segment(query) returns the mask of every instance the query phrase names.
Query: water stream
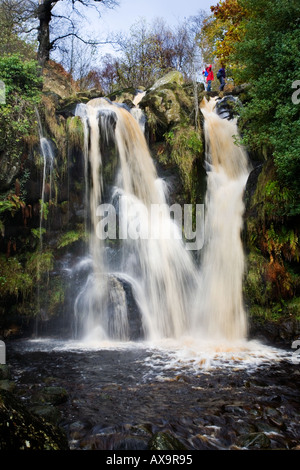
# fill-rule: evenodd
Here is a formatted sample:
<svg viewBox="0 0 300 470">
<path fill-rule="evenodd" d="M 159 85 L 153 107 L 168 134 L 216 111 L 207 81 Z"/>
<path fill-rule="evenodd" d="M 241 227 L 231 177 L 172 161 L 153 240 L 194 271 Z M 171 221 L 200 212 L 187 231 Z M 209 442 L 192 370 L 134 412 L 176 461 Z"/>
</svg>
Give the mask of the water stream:
<svg viewBox="0 0 300 470">
<path fill-rule="evenodd" d="M 77 112 L 87 124 L 84 128 L 89 134 L 85 139 L 89 141 L 88 152 L 85 157 L 91 174 L 89 190 L 90 226 L 90 237 L 89 256 L 93 265 L 93 270 L 76 300 L 75 311 L 77 322 L 81 325 L 76 329 L 81 334 L 95 337 L 99 334 L 99 340 L 111 338 L 123 340 L 129 338 L 128 333 L 130 327 L 128 323 L 125 294 L 122 290 L 121 280 L 126 280 L 131 286 L 135 299 L 140 311 L 143 333 L 146 338 L 179 337 L 189 328 L 192 293 L 197 281 L 197 273 L 192 258 L 185 248 L 180 235 L 180 228 L 172 218 L 167 206 L 163 182 L 158 177 L 142 130 L 136 119 L 124 107 L 114 105 L 103 99 L 96 99 L 85 105 L 80 105 Z M 103 199 L 104 185 L 101 171 L 102 161 L 100 139 L 106 142 L 113 138 L 118 153 L 119 161 L 109 194 L 109 199 Z M 99 217 L 108 211 L 117 219 L 109 219 L 110 224 L 108 228 L 119 242 L 119 261 L 112 266 L 105 250 L 107 232 L 99 231 L 103 226 Z"/>
<path fill-rule="evenodd" d="M 158 177 L 138 118 L 139 112 L 132 113 L 101 98 L 76 107 L 84 125 L 85 137 L 86 226 L 90 234 L 88 251 L 75 270 L 83 270 L 82 283 L 74 295 L 75 338 L 69 340 L 48 338 L 16 342 L 8 347 L 8 360 L 12 365 L 18 389 L 28 403 L 44 383 L 66 387 L 69 400 L 60 406 L 61 424 L 65 429 L 72 449 L 147 449 L 151 438 L 158 431 L 169 432 L 189 449 L 295 448 L 299 442 L 299 371 L 291 359 L 291 352 L 247 339 L 247 317 L 242 298 L 242 285 L 244 270 L 244 255 L 241 240 L 243 217 L 243 192 L 250 168 L 245 151 L 233 143 L 237 130 L 235 121 L 223 120 L 214 112 L 215 100 L 204 101 L 201 108 L 205 121 L 206 158 L 208 187 L 205 206 L 205 238 L 200 267 L 185 245 L 181 228 L 168 210 L 166 186 Z M 107 157 L 112 164 L 116 154 L 117 163 L 109 180 L 103 174 Z M 115 149 L 107 156 L 104 149 L 108 146 Z M 133 324 L 139 332 L 132 334 Z M 153 213 L 152 206 L 161 208 Z M 130 292 L 133 307 L 128 301 Z"/>
</svg>

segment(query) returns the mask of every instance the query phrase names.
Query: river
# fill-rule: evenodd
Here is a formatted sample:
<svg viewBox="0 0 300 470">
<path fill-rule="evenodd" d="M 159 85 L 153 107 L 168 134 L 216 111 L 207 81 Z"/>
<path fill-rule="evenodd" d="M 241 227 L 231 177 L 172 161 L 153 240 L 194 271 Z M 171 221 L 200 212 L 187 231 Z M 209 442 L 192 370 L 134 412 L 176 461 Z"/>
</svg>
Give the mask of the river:
<svg viewBox="0 0 300 470">
<path fill-rule="evenodd" d="M 7 347 L 7 363 L 11 366 L 12 377 L 16 384 L 17 392 L 28 405 L 32 402 L 34 395 L 46 385 L 63 387 L 67 391 L 68 399 L 56 407 L 60 412 L 60 424 L 66 432 L 71 450 L 136 450 L 147 450 L 151 439 L 159 432 L 170 432 L 187 450 L 254 449 L 292 449 L 299 446 L 300 432 L 300 409 L 299 405 L 300 375 L 299 365 L 293 359 L 291 351 L 272 347 L 253 340 L 235 346 L 199 344 L 187 337 L 179 341 L 163 341 L 159 344 L 141 343 L 119 343 L 105 342 L 97 345 L 57 339 L 42 338 L 12 341 Z"/>
</svg>

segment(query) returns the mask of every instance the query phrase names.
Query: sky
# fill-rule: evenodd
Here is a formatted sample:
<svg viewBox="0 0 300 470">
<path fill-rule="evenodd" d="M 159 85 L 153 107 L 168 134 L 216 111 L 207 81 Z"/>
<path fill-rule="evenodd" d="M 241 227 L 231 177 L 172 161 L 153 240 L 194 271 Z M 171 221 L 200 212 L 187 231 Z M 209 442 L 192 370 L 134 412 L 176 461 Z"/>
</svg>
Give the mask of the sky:
<svg viewBox="0 0 300 470">
<path fill-rule="evenodd" d="M 147 23 L 151 24 L 155 18 L 163 18 L 168 26 L 175 26 L 186 18 L 195 15 L 202 10 L 210 14 L 210 6 L 218 4 L 218 0 L 119 0 L 119 6 L 114 7 L 113 9 L 101 7 L 101 18 L 99 18 L 91 8 L 88 15 L 89 30 L 93 33 L 88 36 L 96 36 L 101 40 L 114 37 L 113 35 L 121 32 L 125 33 L 129 31 L 130 27 L 136 23 L 142 18 L 146 19 Z M 116 54 L 116 50 L 108 45 L 101 45 L 101 55 L 108 53 Z"/>
<path fill-rule="evenodd" d="M 97 50 L 97 57 L 92 60 L 99 61 L 106 54 L 118 55 L 118 46 L 107 45 L 107 41 L 112 41 L 118 33 L 128 33 L 131 27 L 138 22 L 139 19 L 145 18 L 150 26 L 156 18 L 160 18 L 164 19 L 167 26 L 175 27 L 180 23 L 191 16 L 197 15 L 201 10 L 210 15 L 210 6 L 218 4 L 218 0 L 118 0 L 120 5 L 113 8 L 104 7 L 101 3 L 97 4 L 101 16 L 92 8 L 84 8 L 82 12 L 84 19 L 81 24 L 80 35 L 88 39 L 103 42 Z M 64 14 L 64 2 L 58 2 L 56 14 Z M 52 58 L 61 62 L 61 57 L 58 52 L 52 51 Z"/>
<path fill-rule="evenodd" d="M 107 31 L 126 31 L 140 18 L 145 17 L 151 24 L 151 20 L 160 17 L 165 19 L 167 24 L 171 26 L 176 24 L 184 19 L 196 14 L 199 10 L 203 10 L 210 14 L 210 6 L 217 4 L 218 0 L 119 0 L 119 6 L 112 9 L 103 8 L 102 13 L 102 18 L 100 22 Z"/>
</svg>

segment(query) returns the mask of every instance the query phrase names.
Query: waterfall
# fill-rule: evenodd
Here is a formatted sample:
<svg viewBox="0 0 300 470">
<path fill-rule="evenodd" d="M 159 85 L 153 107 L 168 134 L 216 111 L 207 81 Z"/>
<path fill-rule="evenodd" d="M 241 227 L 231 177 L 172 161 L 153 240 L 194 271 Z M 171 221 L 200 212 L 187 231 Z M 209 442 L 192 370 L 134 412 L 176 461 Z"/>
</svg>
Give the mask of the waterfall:
<svg viewBox="0 0 300 470">
<path fill-rule="evenodd" d="M 143 133 L 139 124 L 125 108 L 100 98 L 78 106 L 76 112 L 84 122 L 85 136 L 85 155 L 88 185 L 90 222 L 90 237 L 89 252 L 92 268 L 85 285 L 79 293 L 75 302 L 75 313 L 78 334 L 87 335 L 91 332 L 100 339 L 112 338 L 127 340 L 130 328 L 126 303 L 126 297 L 122 286 L 124 281 L 130 284 L 135 300 L 140 312 L 145 338 L 179 337 L 189 329 L 192 297 L 197 281 L 197 273 L 190 253 L 185 249 L 181 234 L 181 228 L 172 217 L 167 205 L 164 184 L 158 177 Z M 112 211 L 112 215 L 117 214 L 117 227 L 119 231 L 117 254 L 112 261 L 107 254 L 106 240 L 99 232 L 99 209 L 104 203 L 108 204 L 107 209 Z M 113 139 L 118 155 L 118 164 L 110 192 L 104 189 L 107 181 L 103 181 L 103 143 Z M 110 199 L 104 199 L 104 194 L 110 193 Z"/>
<path fill-rule="evenodd" d="M 212 338 L 225 338 L 231 340 L 243 339 L 247 331 L 247 321 L 243 304 L 242 285 L 244 270 L 244 255 L 241 237 L 244 207 L 243 202 L 243 192 L 249 172 L 248 156 L 243 148 L 235 144 L 235 139 L 238 135 L 236 120 L 221 119 L 215 111 L 216 100 L 211 98 L 208 102 L 205 98 L 201 104 L 201 110 L 204 117 L 204 126 L 206 149 L 207 183 L 206 206 L 205 244 L 201 254 L 202 258 L 197 303 L 196 321 L 199 328 L 206 337 Z"/>
<path fill-rule="evenodd" d="M 42 240 L 42 225 L 44 216 L 45 194 L 47 178 L 48 176 L 49 184 L 49 202 L 52 198 L 52 174 L 53 168 L 54 156 L 51 144 L 49 140 L 45 137 L 41 137 L 40 140 L 41 151 L 43 159 L 43 171 L 42 184 L 41 199 L 40 222 L 40 240 Z"/>
<path fill-rule="evenodd" d="M 205 242 L 201 254 L 201 265 L 198 269 L 191 254 L 186 247 L 182 237 L 182 225 L 170 210 L 167 204 L 168 192 L 163 180 L 158 177 L 139 120 L 139 113 L 131 113 L 123 105 L 114 104 L 103 97 L 77 106 L 76 113 L 84 122 L 85 142 L 84 146 L 87 216 L 86 224 L 90 234 L 87 258 L 90 268 L 85 281 L 75 300 L 75 316 L 77 336 L 102 340 L 110 339 L 128 341 L 132 338 L 126 288 L 129 284 L 140 318 L 144 338 L 155 340 L 165 338 L 180 338 L 184 336 L 212 338 L 244 339 L 247 331 L 247 324 L 242 295 L 242 285 L 244 270 L 244 256 L 241 238 L 243 218 L 243 193 L 249 170 L 247 155 L 243 148 L 235 144 L 235 138 L 238 134 L 236 120 L 221 119 L 215 111 L 216 100 L 202 101 L 201 108 L 204 118 L 207 176 L 207 191 L 205 205 Z M 113 153 L 107 156 L 105 148 L 113 145 L 118 164 L 113 164 Z M 113 176 L 108 180 L 106 168 L 107 162 L 114 170 Z"/>
<path fill-rule="evenodd" d="M 43 163 L 42 184 L 40 206 L 41 204 L 40 215 L 40 243 L 42 248 L 42 234 L 43 232 L 42 227 L 44 215 L 45 203 L 46 184 L 48 180 L 49 198 L 49 202 L 52 198 L 52 176 L 54 160 L 54 154 L 51 143 L 43 134 L 43 130 L 39 113 L 36 107 L 35 111 L 36 111 L 38 126 L 40 143 L 41 155 L 43 159 Z"/>
</svg>

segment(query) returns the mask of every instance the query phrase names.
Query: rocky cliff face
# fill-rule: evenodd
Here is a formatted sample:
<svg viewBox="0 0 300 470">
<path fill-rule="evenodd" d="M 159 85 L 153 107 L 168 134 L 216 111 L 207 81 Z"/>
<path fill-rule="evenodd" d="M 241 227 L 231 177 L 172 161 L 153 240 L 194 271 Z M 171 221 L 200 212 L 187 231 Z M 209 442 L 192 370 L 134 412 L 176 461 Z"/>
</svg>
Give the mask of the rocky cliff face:
<svg viewBox="0 0 300 470">
<path fill-rule="evenodd" d="M 15 205 L 4 213 L 0 246 L 1 251 L 0 262 L 2 274 L 0 288 L 1 296 L 0 309 L 2 317 L 0 332 L 4 337 L 19 334 L 32 327 L 32 323 L 38 321 L 40 331 L 51 328 L 52 320 L 62 331 L 70 327 L 63 314 L 69 309 L 70 278 L 64 266 L 71 266 L 70 257 L 75 259 L 85 250 L 86 236 L 84 222 L 85 206 L 84 160 L 83 156 L 84 138 L 82 122 L 74 113 L 77 104 L 101 96 L 101 92 L 93 89 L 86 93 L 78 92 L 69 77 L 56 64 L 50 64 L 45 71 L 43 96 L 38 111 L 37 122 L 32 123 L 32 137 L 26 161 L 14 166 L 14 173 L 6 172 L 10 179 L 8 183 Z M 203 186 L 204 174 L 202 169 L 203 147 L 200 123 L 195 123 L 195 99 L 193 86 L 184 85 L 182 75 L 176 72 L 169 74 L 148 90 L 143 90 L 143 98 L 140 104 L 146 115 L 146 134 L 159 174 L 166 179 L 170 190 L 170 201 L 189 202 L 198 197 L 198 188 Z M 128 109 L 135 107 L 134 101 L 137 90 L 124 90 L 107 97 Z M 40 138 L 46 139 L 51 149 L 51 169 L 43 155 Z M 103 173 L 105 178 L 110 178 L 112 161 L 110 157 L 104 164 Z M 18 180 L 22 186 L 22 192 L 17 188 Z"/>
<path fill-rule="evenodd" d="M 11 169 L 3 171 L 6 181 L 1 191 L 10 191 L 9 207 L 2 213 L 1 221 L 0 254 L 0 308 L 1 318 L 0 335 L 5 337 L 20 334 L 38 318 L 41 330 L 52 325 L 52 318 L 62 331 L 69 328 L 66 312 L 69 308 L 70 280 L 66 266 L 73 266 L 69 261 L 83 253 L 86 242 L 84 219 L 84 171 L 83 152 L 84 140 L 82 122 L 73 114 L 77 104 L 102 95 L 96 89 L 85 93 L 79 93 L 68 77 L 53 65 L 46 71 L 42 104 L 39 111 L 43 135 L 51 144 L 54 160 L 51 176 L 46 181 L 43 201 L 41 200 L 44 163 L 41 153 L 40 137 L 36 123 L 32 124 L 32 137 L 29 142 L 27 158 L 23 161 L 10 162 Z M 263 330 L 263 325 L 268 325 L 264 333 L 272 340 L 289 340 L 299 333 L 299 247 L 298 242 L 299 226 L 292 216 L 282 215 L 281 207 L 288 202 L 289 195 L 280 193 L 271 158 L 259 155 L 260 161 L 256 162 L 248 181 L 245 197 L 246 206 L 244 239 L 247 256 L 247 269 L 244 286 L 245 299 L 252 321 L 252 333 L 257 334 Z M 203 203 L 206 189 L 206 174 L 203 166 L 205 145 L 202 129 L 202 117 L 198 107 L 205 93 L 201 84 L 185 84 L 179 72 L 172 72 L 160 80 L 148 90 L 142 90 L 139 106 L 145 113 L 145 134 L 159 175 L 165 179 L 169 188 L 169 203 Z M 116 92 L 107 98 L 129 109 L 134 108 L 137 90 L 128 89 Z M 230 97 L 225 97 L 224 104 L 218 111 L 231 115 L 234 111 Z M 108 160 L 103 172 L 106 178 L 110 176 L 112 161 Z M 242 100 L 245 89 L 237 93 Z"/>
<path fill-rule="evenodd" d="M 298 241 L 299 225 L 296 218 L 288 215 L 288 194 L 281 191 L 271 157 L 261 162 L 253 170 L 249 178 L 246 189 L 245 198 L 246 205 L 244 238 L 247 255 L 247 268 L 244 285 L 244 292 L 250 315 L 252 334 L 265 336 L 268 340 L 290 344 L 300 335 L 300 307 L 299 248 Z"/>
</svg>

